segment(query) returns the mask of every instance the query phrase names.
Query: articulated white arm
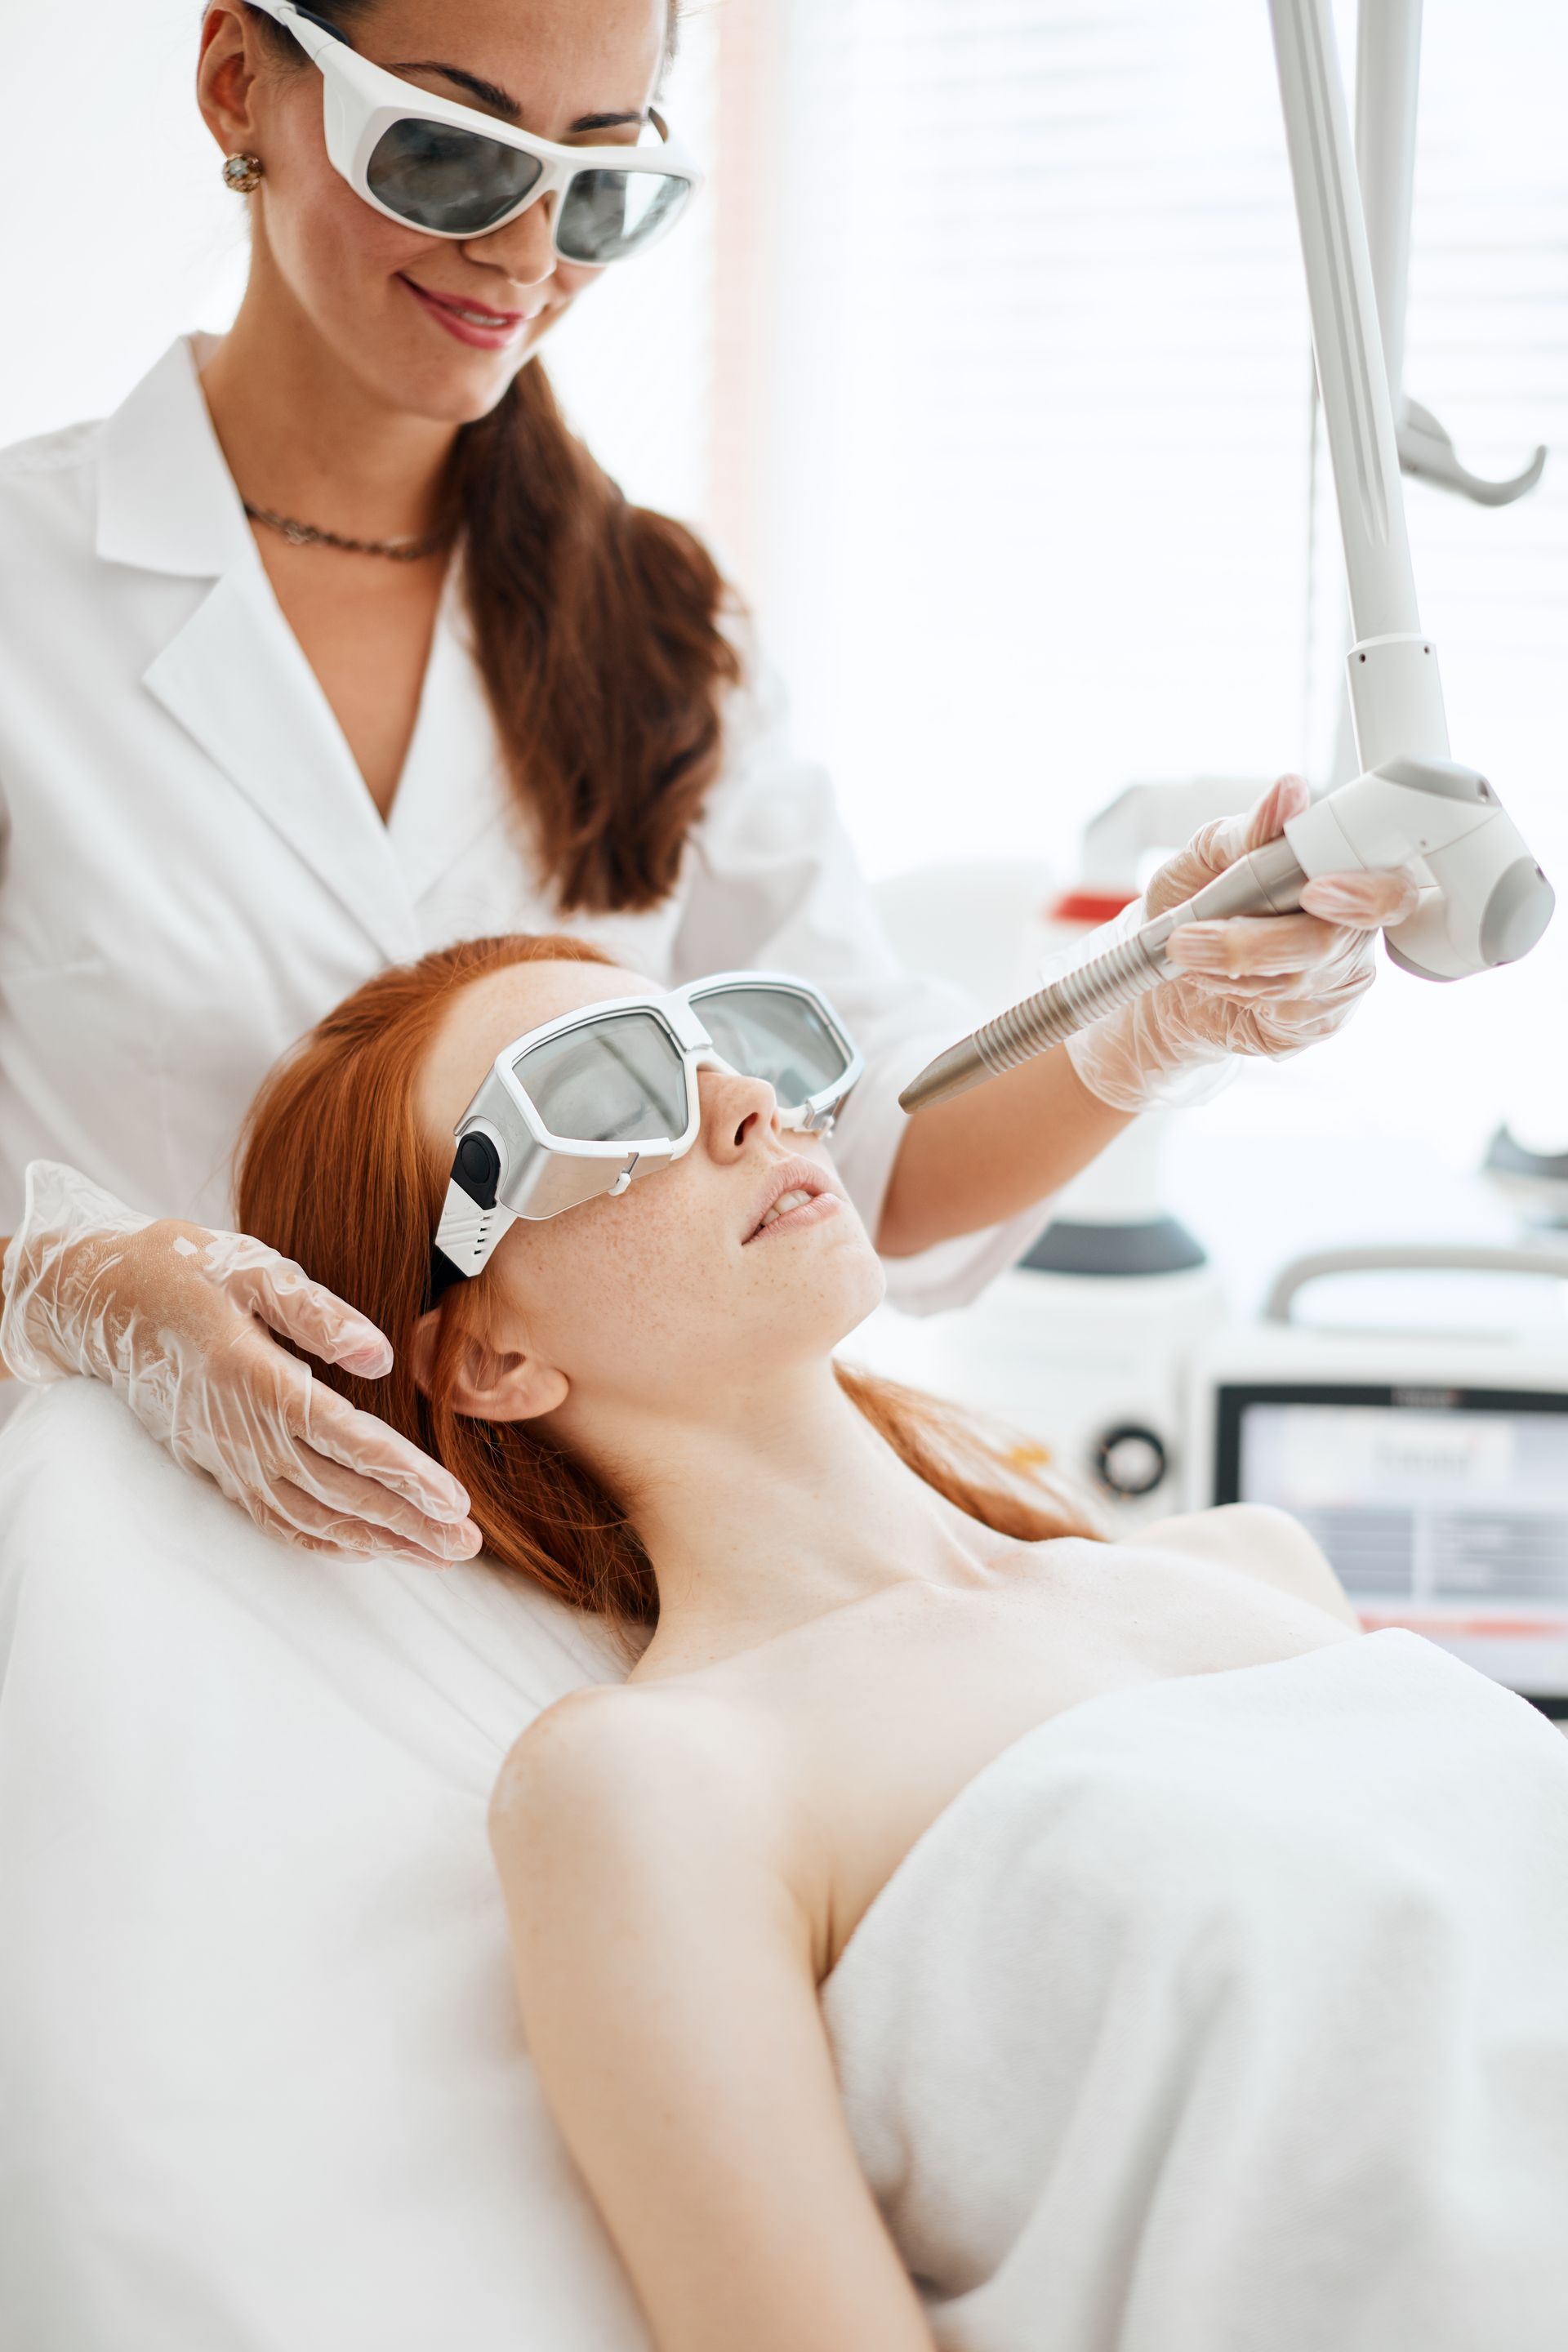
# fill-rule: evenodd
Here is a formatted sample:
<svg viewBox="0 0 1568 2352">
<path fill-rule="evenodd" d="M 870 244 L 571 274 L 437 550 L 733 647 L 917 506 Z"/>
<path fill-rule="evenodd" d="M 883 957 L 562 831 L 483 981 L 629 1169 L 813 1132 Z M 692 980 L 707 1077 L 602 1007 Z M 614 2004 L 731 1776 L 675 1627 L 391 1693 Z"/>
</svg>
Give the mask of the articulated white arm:
<svg viewBox="0 0 1568 2352">
<path fill-rule="evenodd" d="M 1329 0 L 1269 0 L 1276 55 L 1309 296 L 1315 355 L 1337 497 L 1354 638 L 1348 658 L 1351 707 L 1361 774 L 1287 827 L 1306 873 L 1328 871 L 1344 844 L 1362 864 L 1412 863 L 1426 887 L 1415 915 L 1389 935 L 1390 952 L 1408 968 L 1436 979 L 1458 978 L 1528 952 L 1550 919 L 1553 897 L 1522 839 L 1479 774 L 1452 767 L 1436 655 L 1420 624 L 1406 525 L 1390 377 L 1402 346 L 1403 271 L 1414 139 L 1414 74 L 1407 70 L 1419 33 L 1419 0 L 1393 0 L 1380 20 L 1406 101 L 1387 163 L 1397 186 L 1380 190 L 1384 269 L 1393 331 L 1385 345 Z M 1369 34 L 1362 45 L 1363 72 L 1375 69 L 1377 43 Z"/>
<path fill-rule="evenodd" d="M 1377 310 L 1371 256 L 1328 0 L 1269 0 L 1276 52 L 1311 318 L 1314 350 L 1338 503 L 1355 642 L 1350 656 L 1350 686 L 1359 761 L 1363 772 L 1393 755 L 1447 759 L 1449 746 L 1436 653 L 1421 629 L 1405 520 L 1394 422 Z"/>
</svg>

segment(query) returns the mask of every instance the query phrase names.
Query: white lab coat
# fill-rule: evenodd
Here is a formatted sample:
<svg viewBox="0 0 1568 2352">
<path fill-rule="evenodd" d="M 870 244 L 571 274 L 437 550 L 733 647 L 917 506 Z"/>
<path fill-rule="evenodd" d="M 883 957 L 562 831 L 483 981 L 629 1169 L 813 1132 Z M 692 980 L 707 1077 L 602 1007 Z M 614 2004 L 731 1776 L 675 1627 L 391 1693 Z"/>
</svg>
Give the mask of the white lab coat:
<svg viewBox="0 0 1568 2352">
<path fill-rule="evenodd" d="M 73 1164 L 137 1209 L 230 1223 L 230 1159 L 241 1118 L 265 1071 L 331 1007 L 378 969 L 468 936 L 568 928 L 662 984 L 746 964 L 798 971 L 823 984 L 862 1048 L 868 1066 L 833 1144 L 846 1185 L 873 1233 L 904 1124 L 895 1096 L 922 1062 L 970 1025 L 972 1007 L 896 967 L 821 772 L 791 754 L 777 694 L 763 681 L 732 698 L 726 761 L 669 900 L 650 913 L 563 919 L 530 856 L 455 592 L 443 603 L 412 746 L 387 824 L 377 814 L 324 694 L 276 603 L 198 387 L 201 344 L 180 340 L 107 423 L 71 427 L 0 455 L 0 1234 L 15 1230 L 26 1161 L 43 1156 Z M 1018 1255 L 1046 1219 L 1046 1210 L 891 1267 L 895 1297 L 921 1310 L 958 1303 Z"/>
</svg>

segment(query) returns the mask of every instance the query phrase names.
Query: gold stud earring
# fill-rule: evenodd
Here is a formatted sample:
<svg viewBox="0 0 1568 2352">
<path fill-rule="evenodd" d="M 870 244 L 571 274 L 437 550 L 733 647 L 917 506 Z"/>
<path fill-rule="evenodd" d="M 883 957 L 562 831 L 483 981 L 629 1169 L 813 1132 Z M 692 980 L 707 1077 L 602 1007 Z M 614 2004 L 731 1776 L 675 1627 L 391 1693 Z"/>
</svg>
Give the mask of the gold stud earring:
<svg viewBox="0 0 1568 2352">
<path fill-rule="evenodd" d="M 260 158 L 251 153 L 238 152 L 226 157 L 222 167 L 222 175 L 225 184 L 235 193 L 247 195 L 258 186 L 264 175 L 264 167 Z"/>
</svg>

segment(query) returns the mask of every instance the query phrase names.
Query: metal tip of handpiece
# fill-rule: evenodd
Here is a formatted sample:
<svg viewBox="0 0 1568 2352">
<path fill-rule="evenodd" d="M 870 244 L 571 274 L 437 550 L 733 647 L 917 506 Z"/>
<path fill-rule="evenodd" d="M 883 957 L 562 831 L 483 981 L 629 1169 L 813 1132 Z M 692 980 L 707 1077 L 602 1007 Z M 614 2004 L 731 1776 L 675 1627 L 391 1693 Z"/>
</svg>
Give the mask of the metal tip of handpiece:
<svg viewBox="0 0 1568 2352">
<path fill-rule="evenodd" d="M 909 1115 L 962 1094 L 992 1075 L 982 1059 L 971 1036 L 937 1056 L 901 1091 L 899 1099 L 900 1108 Z"/>
</svg>

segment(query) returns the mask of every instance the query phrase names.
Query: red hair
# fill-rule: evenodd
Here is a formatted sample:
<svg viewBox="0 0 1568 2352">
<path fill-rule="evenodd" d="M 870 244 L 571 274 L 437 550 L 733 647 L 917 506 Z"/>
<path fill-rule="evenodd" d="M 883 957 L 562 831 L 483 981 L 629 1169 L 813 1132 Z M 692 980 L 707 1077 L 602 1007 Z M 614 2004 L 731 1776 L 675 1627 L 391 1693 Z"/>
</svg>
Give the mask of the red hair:
<svg viewBox="0 0 1568 2352">
<path fill-rule="evenodd" d="M 455 1358 L 469 1333 L 483 1328 L 490 1273 L 455 1285 L 444 1295 L 429 1395 L 413 1377 L 413 1334 L 423 1307 L 430 1250 L 448 1171 L 418 1127 L 416 1086 L 428 1045 L 458 991 L 507 966 L 536 961 L 611 961 L 595 948 L 571 937 L 519 935 L 463 942 L 374 976 L 322 1021 L 269 1075 L 252 1106 L 239 1149 L 237 1201 L 239 1228 L 280 1251 L 378 1324 L 395 1351 L 387 1377 L 369 1381 L 313 1361 L 316 1375 L 428 1452 L 465 1485 L 489 1553 L 568 1603 L 627 1627 L 655 1624 L 658 1598 L 652 1565 L 626 1510 L 604 1484 L 533 1422 L 490 1423 L 458 1414 L 447 1402 Z M 1028 1540 L 1100 1533 L 1085 1509 L 1042 1476 L 1033 1449 L 1008 1449 L 946 1404 L 884 1380 L 836 1366 L 840 1385 L 876 1430 L 921 1478 L 972 1518 L 999 1533 Z"/>
</svg>

